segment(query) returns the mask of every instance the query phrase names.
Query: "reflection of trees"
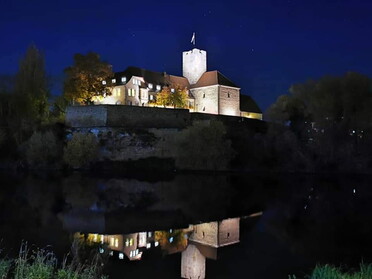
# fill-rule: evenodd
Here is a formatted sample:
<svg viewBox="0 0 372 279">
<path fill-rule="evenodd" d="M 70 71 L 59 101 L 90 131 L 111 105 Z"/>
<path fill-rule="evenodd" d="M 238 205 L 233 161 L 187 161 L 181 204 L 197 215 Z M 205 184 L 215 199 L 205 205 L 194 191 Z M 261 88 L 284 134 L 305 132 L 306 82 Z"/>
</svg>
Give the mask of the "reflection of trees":
<svg viewBox="0 0 372 279">
<path fill-rule="evenodd" d="M 169 253 L 169 254 L 177 252 L 182 251 L 186 249 L 188 241 L 187 242 L 187 237 L 186 230 L 180 229 L 175 229 L 177 230 L 163 231 L 156 231 L 155 234 L 155 240 L 158 241 L 162 249 Z"/>
<path fill-rule="evenodd" d="M 88 209 L 92 206 L 98 202 L 98 191 L 96 185 L 92 179 L 87 178 L 83 176 L 74 175 L 63 179 L 63 191 L 66 203 L 73 208 L 79 208 Z"/>
</svg>

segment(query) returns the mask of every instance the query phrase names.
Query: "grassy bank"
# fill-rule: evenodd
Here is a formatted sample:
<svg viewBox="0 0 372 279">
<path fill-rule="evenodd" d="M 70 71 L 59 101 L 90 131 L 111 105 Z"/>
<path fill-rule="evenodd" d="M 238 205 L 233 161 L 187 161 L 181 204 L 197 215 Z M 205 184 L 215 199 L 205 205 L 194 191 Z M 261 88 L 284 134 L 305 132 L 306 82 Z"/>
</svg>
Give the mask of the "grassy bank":
<svg viewBox="0 0 372 279">
<path fill-rule="evenodd" d="M 372 279 L 372 264 L 367 264 L 361 263 L 359 270 L 353 271 L 346 271 L 342 268 L 329 265 L 320 266 L 316 266 L 310 275 L 303 277 L 309 279 Z M 296 277 L 295 275 L 291 275 L 288 279 L 298 279 L 301 277 Z"/>
<path fill-rule="evenodd" d="M 0 259 L 0 279 L 107 279 L 107 276 L 102 275 L 102 265 L 98 254 L 90 261 L 85 264 L 81 264 L 74 258 L 68 261 L 67 256 L 62 263 L 58 263 L 57 259 L 53 252 L 42 249 L 29 250 L 26 245 L 22 245 L 18 257 L 15 259 L 11 259 L 4 257 Z"/>
</svg>

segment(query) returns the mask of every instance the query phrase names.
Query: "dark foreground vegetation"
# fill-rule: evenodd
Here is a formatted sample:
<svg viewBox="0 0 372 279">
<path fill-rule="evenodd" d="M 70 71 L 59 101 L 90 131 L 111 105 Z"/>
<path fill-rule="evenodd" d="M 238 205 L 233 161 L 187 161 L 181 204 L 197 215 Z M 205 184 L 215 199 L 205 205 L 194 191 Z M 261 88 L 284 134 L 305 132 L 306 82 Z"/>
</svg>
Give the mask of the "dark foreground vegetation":
<svg viewBox="0 0 372 279">
<path fill-rule="evenodd" d="M 302 172 L 363 172 L 370 173 L 372 169 L 372 109 L 372 85 L 370 77 L 355 73 L 348 73 L 340 77 L 327 76 L 317 80 L 294 85 L 290 89 L 290 93 L 282 96 L 270 107 L 265 116 L 267 122 L 261 122 L 259 130 L 253 125 L 235 125 L 218 121 L 196 121 L 186 129 L 180 130 L 171 144 L 174 152 L 167 157 L 141 159 L 140 163 L 111 161 L 103 159 L 101 150 L 108 147 L 89 131 L 81 133 L 75 132 L 68 134 L 64 125 L 65 106 L 78 102 L 89 105 L 94 96 L 102 94 L 102 77 L 109 77 L 112 73 L 107 63 L 102 62 L 97 54 L 90 53 L 85 56 L 80 54 L 75 56 L 75 64 L 64 71 L 66 75 L 63 95 L 51 101 L 49 80 L 45 71 L 43 55 L 32 45 L 21 61 L 18 73 L 13 77 L 0 77 L 0 167 L 5 168 L 30 169 L 93 168 L 104 165 L 106 169 L 111 166 L 124 168 L 138 165 L 151 167 L 154 161 L 163 160 L 164 164 L 157 165 L 156 170 L 170 170 L 181 169 L 204 170 L 267 171 Z M 80 74 L 79 69 L 84 69 L 84 73 L 91 71 L 91 74 Z M 142 131 L 147 137 L 149 131 Z M 93 71 L 102 68 L 101 72 Z"/>
<path fill-rule="evenodd" d="M 0 279 L 6 279 L 10 278 L 19 279 L 107 279 L 107 276 L 102 275 L 103 259 L 98 250 L 89 249 L 90 255 L 86 254 L 87 250 L 83 248 L 81 243 L 74 242 L 72 251 L 73 255 L 72 259 L 66 257 L 60 264 L 55 255 L 48 249 L 40 249 L 36 248 L 32 250 L 28 249 L 27 244 L 22 244 L 17 259 L 0 258 Z M 82 263 L 83 257 L 85 258 L 85 262 Z"/>
<path fill-rule="evenodd" d="M 336 267 L 329 265 L 320 266 L 316 266 L 312 272 L 310 276 L 305 276 L 305 278 L 312 279 L 368 279 L 372 278 L 372 265 L 370 264 L 362 264 L 364 263 L 360 264 L 360 269 L 356 271 L 345 271 L 345 269 Z M 301 277 L 297 277 L 293 275 L 288 277 L 290 278 L 288 279 L 294 279 L 303 278 Z"/>
</svg>

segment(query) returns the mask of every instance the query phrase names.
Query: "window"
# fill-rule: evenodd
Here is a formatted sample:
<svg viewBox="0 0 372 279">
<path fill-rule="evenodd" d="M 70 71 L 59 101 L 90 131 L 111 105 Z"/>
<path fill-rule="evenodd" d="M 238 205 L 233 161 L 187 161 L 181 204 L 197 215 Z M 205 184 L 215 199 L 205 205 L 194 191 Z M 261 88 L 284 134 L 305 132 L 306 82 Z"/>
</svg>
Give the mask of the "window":
<svg viewBox="0 0 372 279">
<path fill-rule="evenodd" d="M 154 97 L 153 95 L 150 95 L 150 99 L 151 101 L 155 98 Z"/>
<path fill-rule="evenodd" d="M 171 90 L 171 93 L 174 93 L 175 91 L 175 89 L 173 87 Z"/>
<path fill-rule="evenodd" d="M 116 79 L 112 79 L 112 83 L 116 83 Z"/>
<path fill-rule="evenodd" d="M 115 240 L 115 247 L 118 247 L 119 246 L 119 242 L 117 237 Z"/>
<path fill-rule="evenodd" d="M 106 85 L 106 81 L 104 79 L 102 82 L 103 85 Z"/>
<path fill-rule="evenodd" d="M 228 98 L 230 98 L 230 93 L 227 94 Z"/>
<path fill-rule="evenodd" d="M 205 93 L 203 93 L 203 98 L 205 98 Z"/>
<path fill-rule="evenodd" d="M 124 259 L 124 254 L 123 253 L 119 253 L 119 259 Z"/>
<path fill-rule="evenodd" d="M 114 238 L 110 238 L 110 245 L 113 246 L 114 246 Z"/>
<path fill-rule="evenodd" d="M 153 84 L 151 83 L 149 83 L 148 86 L 149 89 L 153 89 Z"/>
<path fill-rule="evenodd" d="M 205 236 L 205 232 L 203 230 L 202 235 L 203 239 Z"/>
<path fill-rule="evenodd" d="M 133 96 L 131 97 L 135 96 L 135 94 L 136 90 L 132 88 L 129 88 L 128 91 L 128 96 Z"/>
<path fill-rule="evenodd" d="M 230 236 L 230 233 L 227 233 L 227 238 L 231 237 Z"/>
<path fill-rule="evenodd" d="M 141 85 L 141 81 L 137 79 L 134 78 L 133 80 L 133 84 L 137 85 Z"/>
<path fill-rule="evenodd" d="M 205 107 L 203 107 L 203 111 L 205 111 Z"/>
<path fill-rule="evenodd" d="M 121 80 L 122 83 L 126 83 L 126 77 L 122 77 Z"/>
<path fill-rule="evenodd" d="M 129 245 L 129 239 L 126 239 L 125 244 L 126 247 L 130 246 Z"/>
<path fill-rule="evenodd" d="M 148 232 L 148 237 L 152 237 L 152 232 Z"/>
<path fill-rule="evenodd" d="M 161 86 L 159 85 L 157 85 L 156 88 L 156 90 L 161 90 Z"/>
<path fill-rule="evenodd" d="M 131 247 L 132 245 L 133 247 L 133 238 L 131 238 L 129 242 Z"/>
</svg>

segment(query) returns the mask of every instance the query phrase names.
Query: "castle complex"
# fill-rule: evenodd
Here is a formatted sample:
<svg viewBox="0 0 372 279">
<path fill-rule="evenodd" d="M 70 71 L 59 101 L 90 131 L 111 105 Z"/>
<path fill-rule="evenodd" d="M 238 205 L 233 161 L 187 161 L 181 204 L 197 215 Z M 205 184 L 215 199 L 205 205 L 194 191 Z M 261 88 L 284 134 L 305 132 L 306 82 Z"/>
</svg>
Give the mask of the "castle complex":
<svg viewBox="0 0 372 279">
<path fill-rule="evenodd" d="M 241 94 L 239 87 L 218 71 L 207 71 L 207 55 L 206 51 L 195 48 L 191 50 L 183 52 L 183 77 L 172 75 L 165 73 L 155 72 L 135 67 L 128 67 L 125 71 L 115 73 L 111 80 L 103 81 L 108 86 L 112 87 L 111 95 L 103 97 L 97 97 L 93 100 L 95 104 L 109 104 L 139 106 L 156 106 L 156 101 L 157 95 L 164 87 L 168 87 L 173 94 L 176 87 L 186 89 L 188 96 L 188 108 L 190 112 L 195 112 L 211 114 L 244 117 L 262 120 L 262 113 L 253 99 L 249 96 Z"/>
</svg>

